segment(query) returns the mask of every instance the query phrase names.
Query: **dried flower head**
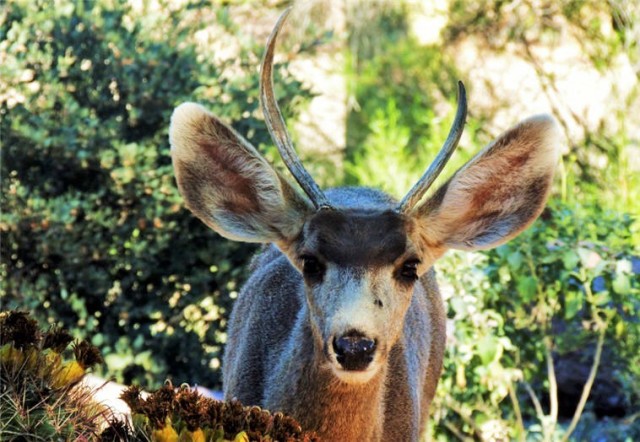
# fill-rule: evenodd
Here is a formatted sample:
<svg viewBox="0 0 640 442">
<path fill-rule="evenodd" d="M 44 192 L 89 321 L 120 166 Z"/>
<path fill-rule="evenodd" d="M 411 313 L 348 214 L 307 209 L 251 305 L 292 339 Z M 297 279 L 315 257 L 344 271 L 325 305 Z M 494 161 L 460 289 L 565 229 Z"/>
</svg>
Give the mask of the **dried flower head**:
<svg viewBox="0 0 640 442">
<path fill-rule="evenodd" d="M 78 343 L 74 344 L 73 349 L 77 361 L 85 370 L 99 364 L 103 363 L 103 359 L 98 348 L 94 346 L 87 341 L 83 340 Z"/>
<path fill-rule="evenodd" d="M 10 311 L 0 313 L 0 346 L 11 342 L 16 349 L 23 349 L 38 344 L 41 338 L 40 332 L 38 326 L 37 321 L 29 317 L 29 313 L 22 311 Z"/>
<path fill-rule="evenodd" d="M 144 413 L 144 401 L 141 397 L 142 390 L 140 386 L 132 385 L 126 389 L 121 393 L 120 398 L 128 405 L 131 410 L 133 414 L 140 414 Z"/>
<path fill-rule="evenodd" d="M 52 330 L 44 335 L 37 327 L 37 323 L 24 312 L 12 311 L 0 314 L 0 335 L 0 383 L 1 387 L 0 402 L 0 440 L 98 440 L 99 434 L 105 421 L 114 418 L 110 410 L 94 401 L 95 389 L 79 384 L 85 372 L 78 361 L 65 359 L 64 355 L 52 349 L 63 350 L 69 343 L 68 334 L 59 330 Z M 92 356 L 85 356 L 85 362 L 94 362 L 100 359 L 83 345 L 78 345 L 78 352 Z"/>
<path fill-rule="evenodd" d="M 246 407 L 236 400 L 224 402 L 204 397 L 185 383 L 177 390 L 168 381 L 164 387 L 150 394 L 147 399 L 142 399 L 140 387 L 130 387 L 120 396 L 130 407 L 134 415 L 132 433 L 147 439 L 162 441 L 171 440 L 184 440 L 199 441 L 210 440 L 259 441 L 316 442 L 320 440 L 314 432 L 304 432 L 296 420 L 281 413 L 273 414 L 256 406 Z"/>
<path fill-rule="evenodd" d="M 246 419 L 244 408 L 240 402 L 236 400 L 231 400 L 223 404 L 222 411 L 222 420 L 224 425 L 225 437 L 232 439 L 237 434 L 244 430 Z"/>
<path fill-rule="evenodd" d="M 252 440 L 259 440 L 260 435 L 268 434 L 272 426 L 272 417 L 270 413 L 257 406 L 254 406 L 247 409 L 247 433 L 251 441 Z"/>
<path fill-rule="evenodd" d="M 173 387 L 170 383 L 165 385 L 152 394 L 146 399 L 144 407 L 145 413 L 155 428 L 162 428 L 165 426 L 167 418 L 172 414 L 175 409 L 175 392 Z"/>
<path fill-rule="evenodd" d="M 134 440 L 132 435 L 133 431 L 127 421 L 114 418 L 108 421 L 108 425 L 103 431 L 100 435 L 99 442 L 123 442 L 131 440 Z"/>
<path fill-rule="evenodd" d="M 188 430 L 192 432 L 201 427 L 206 420 L 206 412 L 205 399 L 195 390 L 186 385 L 187 386 L 181 386 L 175 397 L 177 413 L 185 423 Z"/>
<path fill-rule="evenodd" d="M 290 417 L 286 416 L 282 413 L 274 413 L 273 426 L 272 433 L 276 439 L 281 440 L 286 440 L 290 438 L 298 435 L 301 433 L 301 429 L 298 423 Z"/>
<path fill-rule="evenodd" d="M 50 349 L 58 353 L 62 353 L 73 340 L 73 336 L 65 330 L 58 327 L 52 327 L 44 336 L 42 346 L 43 349 Z"/>
</svg>

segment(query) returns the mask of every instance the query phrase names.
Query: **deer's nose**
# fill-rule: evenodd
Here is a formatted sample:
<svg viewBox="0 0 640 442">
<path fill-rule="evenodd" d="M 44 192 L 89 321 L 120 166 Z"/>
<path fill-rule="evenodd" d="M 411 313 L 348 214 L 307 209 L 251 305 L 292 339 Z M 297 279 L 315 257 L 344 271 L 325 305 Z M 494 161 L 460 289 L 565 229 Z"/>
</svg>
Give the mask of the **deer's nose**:
<svg viewBox="0 0 640 442">
<path fill-rule="evenodd" d="M 370 339 L 357 331 L 351 331 L 341 336 L 333 339 L 333 349 L 337 357 L 337 361 L 345 370 L 354 371 L 360 371 L 366 369 L 373 359 L 376 348 L 376 344 L 375 340 Z"/>
</svg>

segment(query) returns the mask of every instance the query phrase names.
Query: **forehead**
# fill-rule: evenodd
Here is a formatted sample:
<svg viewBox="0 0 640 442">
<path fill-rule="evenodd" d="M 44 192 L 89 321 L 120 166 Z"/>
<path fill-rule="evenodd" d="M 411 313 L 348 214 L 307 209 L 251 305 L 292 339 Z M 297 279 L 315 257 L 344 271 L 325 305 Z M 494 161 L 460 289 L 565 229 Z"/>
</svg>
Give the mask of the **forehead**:
<svg viewBox="0 0 640 442">
<path fill-rule="evenodd" d="M 317 213 L 305 225 L 302 249 L 319 254 L 325 260 L 346 266 L 371 266 L 389 264 L 405 253 L 408 247 L 405 221 L 401 215 L 391 210 L 368 210 L 345 209 L 341 210 L 324 210 Z"/>
</svg>

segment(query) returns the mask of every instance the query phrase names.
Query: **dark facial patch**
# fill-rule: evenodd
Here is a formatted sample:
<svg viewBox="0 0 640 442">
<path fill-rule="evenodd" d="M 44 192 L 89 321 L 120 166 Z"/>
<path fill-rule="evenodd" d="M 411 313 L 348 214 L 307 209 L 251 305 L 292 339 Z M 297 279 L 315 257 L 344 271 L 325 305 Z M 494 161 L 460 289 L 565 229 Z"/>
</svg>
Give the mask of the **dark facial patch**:
<svg viewBox="0 0 640 442">
<path fill-rule="evenodd" d="M 317 253 L 322 259 L 342 266 L 365 267 L 391 264 L 404 253 L 407 247 L 407 238 L 405 224 L 401 215 L 393 211 L 363 210 L 350 209 L 346 210 L 328 210 L 317 212 L 306 226 L 302 250 Z"/>
</svg>

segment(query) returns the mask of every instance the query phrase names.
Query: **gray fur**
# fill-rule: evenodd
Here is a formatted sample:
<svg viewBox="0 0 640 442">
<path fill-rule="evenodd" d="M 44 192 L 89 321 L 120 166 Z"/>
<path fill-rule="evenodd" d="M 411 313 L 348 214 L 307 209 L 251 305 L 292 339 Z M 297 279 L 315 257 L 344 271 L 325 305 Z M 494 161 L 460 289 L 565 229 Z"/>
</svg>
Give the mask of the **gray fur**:
<svg viewBox="0 0 640 442">
<path fill-rule="evenodd" d="M 557 156 L 558 131 L 550 117 L 535 117 L 511 129 L 468 163 L 426 201 L 407 212 L 398 213 L 395 201 L 380 191 L 366 188 L 339 188 L 326 192 L 333 208 L 316 210 L 247 143 L 201 106 L 187 103 L 175 109 L 170 130 L 173 162 L 178 186 L 191 210 L 214 230 L 229 239 L 270 243 L 251 264 L 252 273 L 238 297 L 230 319 L 223 371 L 225 397 L 293 415 L 304 428 L 314 430 L 327 441 L 415 441 L 424 430 L 442 367 L 445 342 L 445 312 L 431 265 L 451 247 L 470 250 L 497 246 L 518 234 L 538 216 L 547 198 Z M 377 344 L 371 361 L 350 367 L 340 362 L 335 346 L 336 338 L 355 334 Z M 316 263 L 323 272 L 303 271 L 308 263 Z"/>
<path fill-rule="evenodd" d="M 278 248 L 270 244 L 252 262 L 254 272 L 242 289 L 231 316 L 223 368 L 225 398 L 238 398 L 244 404 L 256 404 L 270 409 L 291 413 L 311 428 L 318 428 L 318 417 L 307 419 L 300 409 L 321 408 L 322 397 L 328 400 L 332 397 L 327 391 L 329 386 L 338 382 L 328 373 L 316 373 L 318 362 L 324 355 L 313 352 L 314 346 L 309 307 L 305 294 L 305 284 L 301 274 Z M 361 428 L 353 434 L 354 440 L 417 440 L 425 422 L 434 387 L 429 387 L 425 374 L 431 365 L 431 376 L 439 376 L 444 344 L 444 323 L 433 324 L 431 319 L 434 314 L 444 314 L 444 308 L 436 285 L 433 271 L 428 271 L 415 287 L 399 338 L 390 351 L 390 360 L 381 373 L 380 391 L 363 391 L 359 398 L 360 406 L 365 403 L 381 403 L 385 422 L 375 419 L 368 424 L 372 432 L 369 439 Z M 340 188 L 328 191 L 327 195 L 333 205 L 339 208 L 366 208 L 370 210 L 381 211 L 395 207 L 395 200 L 378 190 L 363 188 Z M 354 401 L 329 401 L 332 407 L 349 420 L 353 420 L 358 412 L 354 408 L 341 409 L 339 403 L 350 406 Z M 331 427 L 338 424 L 326 418 L 319 426 Z M 340 434 L 341 440 L 350 440 L 348 434 Z M 318 412 L 327 415 L 328 410 Z"/>
</svg>

